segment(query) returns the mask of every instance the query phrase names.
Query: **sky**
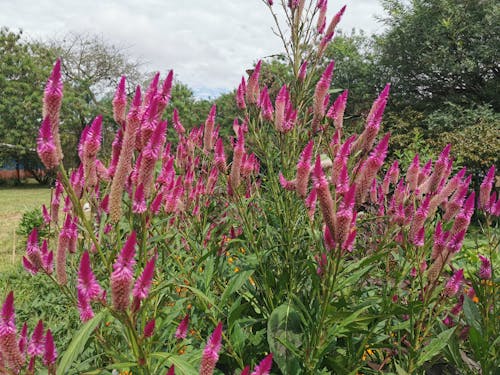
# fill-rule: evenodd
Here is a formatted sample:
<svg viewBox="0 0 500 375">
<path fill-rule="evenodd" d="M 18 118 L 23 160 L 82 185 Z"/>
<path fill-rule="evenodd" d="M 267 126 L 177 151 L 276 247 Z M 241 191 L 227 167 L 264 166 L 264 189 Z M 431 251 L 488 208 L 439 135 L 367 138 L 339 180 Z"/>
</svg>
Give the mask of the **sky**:
<svg viewBox="0 0 500 375">
<path fill-rule="evenodd" d="M 144 63 L 142 70 L 165 72 L 173 68 L 178 80 L 189 85 L 199 97 L 209 97 L 236 87 L 242 76 L 258 59 L 284 51 L 281 42 L 272 32 L 273 19 L 262 0 L 76 0 L 0 0 L 0 26 L 6 26 L 13 30 L 22 29 L 25 35 L 36 38 L 58 38 L 70 32 L 96 34 L 112 44 L 126 48 L 127 54 Z M 343 4 L 347 5 L 346 12 L 339 26 L 342 30 L 362 29 L 368 34 L 381 32 L 382 26 L 376 21 L 375 16 L 384 14 L 378 0 L 329 0 L 328 6 L 330 18 Z"/>
</svg>

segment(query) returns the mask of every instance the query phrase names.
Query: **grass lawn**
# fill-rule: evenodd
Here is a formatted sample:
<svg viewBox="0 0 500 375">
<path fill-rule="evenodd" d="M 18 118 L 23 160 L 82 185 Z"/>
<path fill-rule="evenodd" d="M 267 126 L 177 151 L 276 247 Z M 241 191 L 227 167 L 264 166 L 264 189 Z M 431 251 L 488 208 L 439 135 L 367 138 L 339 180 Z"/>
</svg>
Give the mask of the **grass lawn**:
<svg viewBox="0 0 500 375">
<path fill-rule="evenodd" d="M 40 186 L 36 184 L 26 184 L 26 185 L 15 187 L 0 187 L 0 270 L 4 270 L 20 259 L 24 252 L 21 246 L 23 239 L 15 233 L 19 222 L 24 212 L 31 210 L 35 208 L 40 208 L 42 204 L 48 205 L 50 201 L 50 189 L 46 186 Z M 13 260 L 13 249 L 16 249 L 15 256 Z"/>
</svg>

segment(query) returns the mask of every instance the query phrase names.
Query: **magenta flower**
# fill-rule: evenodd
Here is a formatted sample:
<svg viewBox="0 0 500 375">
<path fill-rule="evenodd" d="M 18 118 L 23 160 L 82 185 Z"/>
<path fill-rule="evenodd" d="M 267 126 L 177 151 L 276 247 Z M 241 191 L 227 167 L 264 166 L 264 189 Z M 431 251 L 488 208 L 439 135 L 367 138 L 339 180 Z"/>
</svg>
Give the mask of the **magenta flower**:
<svg viewBox="0 0 500 375">
<path fill-rule="evenodd" d="M 313 131 L 316 131 L 319 122 L 325 115 L 325 98 L 328 92 L 329 87 L 332 79 L 334 67 L 335 65 L 334 61 L 331 61 L 326 68 L 316 86 L 313 101 L 314 118 L 313 121 Z"/>
<path fill-rule="evenodd" d="M 219 358 L 219 352 L 221 348 L 222 340 L 222 322 L 219 323 L 208 340 L 206 345 L 203 351 L 199 375 L 212 375 L 216 364 Z"/>
<path fill-rule="evenodd" d="M 451 297 L 458 293 L 459 290 L 461 286 L 463 279 L 463 269 L 459 269 L 451 276 L 446 284 L 444 291 L 444 295 L 448 297 Z"/>
<path fill-rule="evenodd" d="M 489 201 L 492 188 L 495 177 L 495 166 L 492 166 L 489 170 L 482 183 L 481 182 L 479 197 L 479 209 L 486 210 L 489 206 Z"/>
<path fill-rule="evenodd" d="M 297 165 L 296 180 L 296 189 L 298 194 L 304 199 L 307 195 L 307 186 L 308 186 L 311 167 L 311 163 L 314 144 L 314 140 L 310 140 L 303 150 L 301 154 Z"/>
<path fill-rule="evenodd" d="M 0 352 L 7 363 L 12 369 L 18 369 L 24 365 L 25 358 L 19 349 L 19 346 L 16 337 L 17 332 L 15 324 L 14 299 L 14 295 L 11 290 L 7 296 L 2 307 L 0 319 Z"/>
<path fill-rule="evenodd" d="M 134 194 L 134 198 L 133 202 L 132 209 L 134 213 L 140 213 L 138 214 L 144 213 L 147 209 L 147 205 L 144 194 L 144 187 L 142 183 L 141 182 L 136 189 Z"/>
<path fill-rule="evenodd" d="M 213 104 L 211 108 L 208 116 L 205 122 L 204 128 L 203 141 L 203 149 L 207 151 L 211 151 L 213 148 L 214 143 L 213 134 L 215 122 L 216 110 L 216 104 Z"/>
<path fill-rule="evenodd" d="M 61 77 L 61 60 L 57 59 L 50 76 L 45 86 L 43 102 L 42 115 L 44 119 L 48 116 L 51 129 L 51 133 L 54 138 L 54 144 L 56 148 L 57 158 L 59 164 L 63 157 L 59 133 L 59 115 L 62 102 L 63 92 L 63 85 Z"/>
<path fill-rule="evenodd" d="M 60 160 L 57 151 L 51 127 L 49 116 L 46 116 L 43 121 L 39 129 L 39 135 L 37 139 L 37 152 L 40 158 L 40 159 L 47 169 L 51 169 L 58 166 Z"/>
<path fill-rule="evenodd" d="M 88 296 L 82 289 L 77 289 L 77 306 L 80 314 L 80 318 L 82 322 L 86 322 L 93 318 L 94 317 L 94 313 L 91 306 L 89 297 Z"/>
<path fill-rule="evenodd" d="M 144 337 L 147 338 L 153 336 L 155 327 L 155 319 L 150 319 L 152 320 L 148 321 L 144 327 L 143 334 Z"/>
<path fill-rule="evenodd" d="M 479 271 L 479 277 L 482 279 L 486 280 L 491 279 L 492 275 L 491 262 L 488 258 L 483 256 L 484 255 L 479 255 L 479 258 L 481 262 L 481 265 Z"/>
<path fill-rule="evenodd" d="M 282 132 L 284 131 L 286 105 L 289 100 L 289 93 L 286 85 L 283 85 L 276 96 L 275 105 L 274 124 L 277 131 Z"/>
<path fill-rule="evenodd" d="M 115 95 L 112 102 L 113 106 L 113 116 L 115 121 L 119 124 L 124 124 L 126 117 L 127 96 L 126 93 L 126 77 L 122 76 L 116 90 Z"/>
<path fill-rule="evenodd" d="M 268 121 L 272 121 L 274 117 L 274 111 L 271 100 L 270 99 L 267 87 L 266 85 L 262 91 L 261 91 L 259 104 L 261 108 L 262 117 Z"/>
<path fill-rule="evenodd" d="M 156 126 L 147 144 L 143 149 L 141 153 L 141 159 L 138 172 L 138 184 L 143 184 L 144 194 L 147 199 L 150 195 L 151 189 L 153 182 L 155 165 L 161 155 L 162 150 L 166 137 L 167 121 L 162 121 Z"/>
<path fill-rule="evenodd" d="M 246 85 L 244 77 L 243 76 L 241 82 L 238 87 L 236 95 L 236 102 L 239 109 L 245 109 L 246 107 L 245 97 L 246 93 Z"/>
<path fill-rule="evenodd" d="M 130 296 L 133 279 L 133 267 L 135 263 L 134 257 L 136 252 L 135 247 L 137 242 L 136 237 L 136 233 L 134 230 L 128 238 L 119 255 L 116 261 L 113 265 L 114 272 L 113 270 L 111 277 L 111 290 L 113 306 L 117 311 L 123 311 L 127 309 L 130 303 Z"/>
<path fill-rule="evenodd" d="M 268 375 L 270 371 L 272 366 L 272 362 L 273 354 L 271 353 L 265 357 L 254 369 L 254 371 L 250 374 L 253 375 Z"/>
<path fill-rule="evenodd" d="M 48 329 L 46 333 L 45 340 L 45 349 L 44 353 L 43 362 L 46 366 L 50 367 L 55 364 L 55 362 L 57 358 L 57 351 L 54 342 L 52 334 L 50 329 Z"/>
<path fill-rule="evenodd" d="M 318 34 L 322 34 L 325 30 L 326 24 L 327 2 L 327 1 L 322 1 L 318 2 L 317 7 L 319 9 L 319 13 L 317 21 L 316 29 Z"/>
<path fill-rule="evenodd" d="M 158 104 L 157 112 L 157 116 L 161 115 L 168 104 L 171 98 L 171 89 L 172 91 L 174 73 L 173 70 L 170 70 L 162 85 L 162 89 L 157 95 L 156 99 Z"/>
<path fill-rule="evenodd" d="M 140 301 L 146 299 L 149 294 L 149 291 L 151 287 L 154 274 L 156 256 L 154 256 L 146 265 L 141 275 L 137 279 L 135 285 L 133 289 L 133 296 Z"/>
<path fill-rule="evenodd" d="M 101 299 L 104 293 L 104 292 L 100 285 L 99 285 L 91 268 L 90 261 L 89 253 L 85 251 L 82 256 L 81 260 L 78 274 L 78 278 L 77 289 L 83 293 L 88 299 L 92 301 Z"/>
<path fill-rule="evenodd" d="M 339 95 L 333 104 L 328 111 L 326 115 L 329 118 L 333 119 L 335 128 L 338 129 L 342 129 L 343 125 L 343 120 L 348 94 L 348 90 L 346 90 L 340 95 Z"/>
<path fill-rule="evenodd" d="M 189 323 L 189 315 L 186 315 L 179 324 L 176 330 L 175 334 L 175 338 L 179 339 L 183 339 L 186 338 L 187 334 L 188 327 Z"/>
<path fill-rule="evenodd" d="M 173 364 L 169 369 L 166 375 L 175 375 L 175 367 Z"/>
<path fill-rule="evenodd" d="M 39 320 L 33 332 L 30 342 L 29 342 L 27 351 L 30 356 L 41 356 L 44 352 L 44 328 L 42 320 Z"/>
<path fill-rule="evenodd" d="M 317 195 L 319 202 L 320 209 L 322 213 L 324 221 L 331 233 L 333 233 L 335 238 L 336 229 L 335 228 L 335 214 L 333 198 L 332 198 L 328 182 L 321 166 L 320 156 L 318 154 L 316 161 L 313 173 L 313 178 Z"/>
</svg>

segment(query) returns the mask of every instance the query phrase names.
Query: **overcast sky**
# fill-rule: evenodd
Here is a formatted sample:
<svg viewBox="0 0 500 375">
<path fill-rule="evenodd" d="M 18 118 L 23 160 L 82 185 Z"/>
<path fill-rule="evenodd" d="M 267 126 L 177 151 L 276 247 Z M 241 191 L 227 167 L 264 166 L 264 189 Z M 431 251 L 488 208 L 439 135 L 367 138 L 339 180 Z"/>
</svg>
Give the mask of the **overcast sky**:
<svg viewBox="0 0 500 375">
<path fill-rule="evenodd" d="M 271 32 L 272 18 L 266 6 L 259 0 L 112 0 L 0 0 L 0 25 L 15 29 L 22 28 L 27 35 L 39 38 L 47 38 L 63 35 L 70 31 L 95 33 L 114 44 L 127 47 L 130 55 L 146 63 L 145 70 L 165 72 L 173 67 L 177 78 L 191 87 L 202 97 L 235 87 L 247 68 L 259 58 L 282 52 L 279 39 Z M 346 3 L 347 9 L 339 27 L 347 32 L 353 28 L 362 29 L 369 33 L 380 32 L 381 26 L 373 17 L 383 13 L 378 0 L 329 0 L 329 17 Z"/>
</svg>

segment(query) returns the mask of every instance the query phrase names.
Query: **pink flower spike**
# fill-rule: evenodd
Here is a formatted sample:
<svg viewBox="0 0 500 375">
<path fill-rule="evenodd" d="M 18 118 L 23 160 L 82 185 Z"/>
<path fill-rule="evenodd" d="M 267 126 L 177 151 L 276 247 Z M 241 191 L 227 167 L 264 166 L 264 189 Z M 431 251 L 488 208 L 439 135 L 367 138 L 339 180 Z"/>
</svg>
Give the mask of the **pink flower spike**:
<svg viewBox="0 0 500 375">
<path fill-rule="evenodd" d="M 42 320 L 39 320 L 34 330 L 30 341 L 28 345 L 28 349 L 27 351 L 30 356 L 41 356 L 44 351 L 44 328 Z"/>
<path fill-rule="evenodd" d="M 51 366 L 56 363 L 55 362 L 57 358 L 57 351 L 56 349 L 51 331 L 48 328 L 45 338 L 45 348 L 43 362 L 46 366 Z"/>
<path fill-rule="evenodd" d="M 479 202 L 479 208 L 483 210 L 487 209 L 489 205 L 489 201 L 492 188 L 495 177 L 495 166 L 491 166 L 480 187 Z"/>
<path fill-rule="evenodd" d="M 271 353 L 265 357 L 255 368 L 251 375 L 268 375 L 270 371 L 272 366 L 272 362 L 273 354 Z"/>
<path fill-rule="evenodd" d="M 175 334 L 175 338 L 178 339 L 182 339 L 186 338 L 187 334 L 188 327 L 189 323 L 189 315 L 186 315 L 179 324 L 176 330 Z"/>
<path fill-rule="evenodd" d="M 152 337 L 154 333 L 155 325 L 155 319 L 151 319 L 151 320 L 147 322 L 145 326 L 143 331 L 143 335 L 145 338 Z"/>
<path fill-rule="evenodd" d="M 179 135 L 184 135 L 186 131 L 182 124 L 180 120 L 179 115 L 177 108 L 174 108 L 172 116 L 172 120 L 174 129 L 177 133 Z"/>
<path fill-rule="evenodd" d="M 145 212 L 147 208 L 147 204 L 145 198 L 144 191 L 144 187 L 142 183 L 137 187 L 137 188 L 134 194 L 133 207 L 132 209 L 134 213 L 138 213 L 140 214 Z"/>
<path fill-rule="evenodd" d="M 479 255 L 479 258 L 481 262 L 481 265 L 479 271 L 479 277 L 484 280 L 487 280 L 491 279 L 492 275 L 491 262 L 488 258 L 483 256 L 484 255 Z"/>
<path fill-rule="evenodd" d="M 444 291 L 445 296 L 450 297 L 451 297 L 458 293 L 460 287 L 463 280 L 463 269 L 460 269 L 454 273 L 450 278 L 446 284 Z"/>
<path fill-rule="evenodd" d="M 307 71 L 307 60 L 301 64 L 298 75 L 298 80 L 303 83 L 306 77 Z"/>
<path fill-rule="evenodd" d="M 96 280 L 95 276 L 91 268 L 89 255 L 88 251 L 85 251 L 82 256 L 79 267 L 77 288 L 82 291 L 85 296 L 91 301 L 96 300 L 102 298 L 104 292 Z"/>
<path fill-rule="evenodd" d="M 203 351 L 202 358 L 200 366 L 200 375 L 212 375 L 216 364 L 219 358 L 219 352 L 221 348 L 222 340 L 222 322 L 219 323 L 209 339 Z"/>
<path fill-rule="evenodd" d="M 348 90 L 346 90 L 340 95 L 339 95 L 329 110 L 326 116 L 334 120 L 334 125 L 336 129 L 341 129 L 343 126 L 343 119 L 347 101 L 348 94 Z"/>
<path fill-rule="evenodd" d="M 281 186 L 286 190 L 290 191 L 294 191 L 296 188 L 296 180 L 289 181 L 285 178 L 281 172 L 279 172 L 279 181 Z"/>
<path fill-rule="evenodd" d="M 315 132 L 317 129 L 319 121 L 324 117 L 325 113 L 325 97 L 327 96 L 330 85 L 332 78 L 335 64 L 333 59 L 327 66 L 316 86 L 314 94 L 313 103 L 314 116 L 313 121 L 313 131 Z"/>
<path fill-rule="evenodd" d="M 112 102 L 113 106 L 113 116 L 115 121 L 119 124 L 125 124 L 126 114 L 127 99 L 126 90 L 126 77 L 122 76 L 116 90 L 115 95 Z"/>
<path fill-rule="evenodd" d="M 250 366 L 246 366 L 242 371 L 240 375 L 250 375 Z"/>
<path fill-rule="evenodd" d="M 149 291 L 151 287 L 154 274 L 155 265 L 156 259 L 155 255 L 146 265 L 142 273 L 138 278 L 134 287 L 133 292 L 133 296 L 137 298 L 138 300 L 142 300 L 146 299 L 149 294 Z"/>
<path fill-rule="evenodd" d="M 256 65 L 251 75 L 248 80 L 246 90 L 246 101 L 250 104 L 257 104 L 259 97 L 259 79 L 262 62 L 262 60 L 259 60 Z"/>
<path fill-rule="evenodd" d="M 236 102 L 239 109 L 246 109 L 245 94 L 246 96 L 246 85 L 245 80 L 242 76 L 242 81 L 238 87 L 236 95 Z"/>
<path fill-rule="evenodd" d="M 203 146 L 204 150 L 212 151 L 213 147 L 213 137 L 212 137 L 214 129 L 216 113 L 216 104 L 213 104 L 211 108 L 208 116 L 205 122 L 204 129 L 203 142 Z"/>
<path fill-rule="evenodd" d="M 14 299 L 14 295 L 13 291 L 10 291 L 7 296 L 2 307 L 1 314 L 1 324 L 9 326 L 15 328 L 15 322 Z"/>
<path fill-rule="evenodd" d="M 83 290 L 79 289 L 77 291 L 77 306 L 80 314 L 80 318 L 82 322 L 86 322 L 93 318 L 94 317 L 94 313 L 90 304 L 90 301 L 88 297 L 84 292 Z"/>
<path fill-rule="evenodd" d="M 20 333 L 20 337 L 18 343 L 19 350 L 23 355 L 26 353 L 27 347 L 27 335 L 28 327 L 26 321 L 23 325 L 23 326 Z"/>
<path fill-rule="evenodd" d="M 49 116 L 46 116 L 43 121 L 39 129 L 39 135 L 37 139 L 37 152 L 40 158 L 40 159 L 47 169 L 51 169 L 57 167 L 59 164 L 59 160 L 57 151 L 52 132 Z"/>
<path fill-rule="evenodd" d="M 130 295 L 133 279 L 133 267 L 135 263 L 134 257 L 136 252 L 135 248 L 137 241 L 136 231 L 132 231 L 121 251 L 116 261 L 113 265 L 114 272 L 113 270 L 111 277 L 111 286 L 113 306 L 117 311 L 123 311 L 127 309 L 130 303 Z"/>
<path fill-rule="evenodd" d="M 161 92 L 158 95 L 158 107 L 157 109 L 158 115 L 161 115 L 165 108 L 168 104 L 171 98 L 171 93 L 173 81 L 173 70 L 170 70 L 165 79 L 163 83 Z"/>
<path fill-rule="evenodd" d="M 313 155 L 314 140 L 310 140 L 301 153 L 299 161 L 297 165 L 296 180 L 296 184 L 297 192 L 301 197 L 305 198 L 307 195 L 307 186 L 308 186 L 311 167 L 312 153 Z"/>
</svg>

